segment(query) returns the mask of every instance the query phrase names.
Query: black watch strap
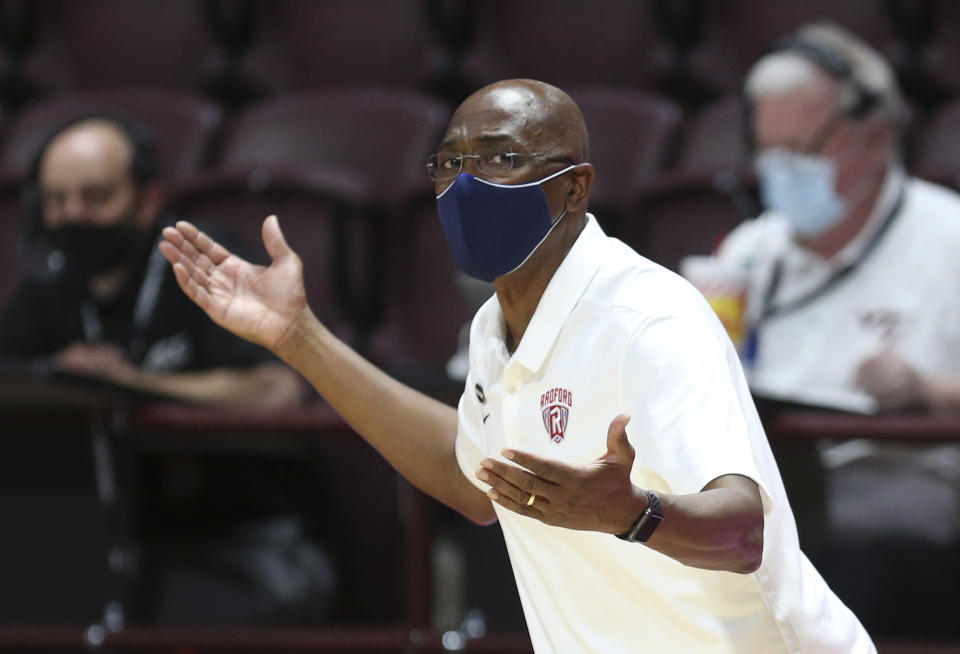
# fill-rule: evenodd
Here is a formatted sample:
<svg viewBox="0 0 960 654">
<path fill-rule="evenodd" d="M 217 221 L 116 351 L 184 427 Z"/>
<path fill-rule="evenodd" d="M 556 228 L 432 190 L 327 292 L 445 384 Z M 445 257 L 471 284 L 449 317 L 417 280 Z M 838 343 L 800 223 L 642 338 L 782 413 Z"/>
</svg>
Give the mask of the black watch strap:
<svg viewBox="0 0 960 654">
<path fill-rule="evenodd" d="M 662 507 L 658 496 L 653 491 L 645 490 L 645 493 L 648 499 L 648 506 L 644 511 L 624 533 L 616 535 L 619 539 L 631 542 L 647 542 L 663 519 Z"/>
</svg>

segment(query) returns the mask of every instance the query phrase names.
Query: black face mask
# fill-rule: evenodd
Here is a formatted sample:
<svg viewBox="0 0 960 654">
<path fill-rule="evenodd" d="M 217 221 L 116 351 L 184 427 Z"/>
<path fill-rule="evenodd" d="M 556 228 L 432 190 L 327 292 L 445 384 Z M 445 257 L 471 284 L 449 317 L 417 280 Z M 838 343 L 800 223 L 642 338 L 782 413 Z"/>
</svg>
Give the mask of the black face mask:
<svg viewBox="0 0 960 654">
<path fill-rule="evenodd" d="M 132 214 L 128 219 L 107 227 L 101 227 L 88 224 L 70 224 L 46 233 L 51 244 L 64 253 L 67 268 L 75 273 L 87 278 L 91 276 L 118 268 L 135 255 L 142 232 L 134 226 Z"/>
</svg>

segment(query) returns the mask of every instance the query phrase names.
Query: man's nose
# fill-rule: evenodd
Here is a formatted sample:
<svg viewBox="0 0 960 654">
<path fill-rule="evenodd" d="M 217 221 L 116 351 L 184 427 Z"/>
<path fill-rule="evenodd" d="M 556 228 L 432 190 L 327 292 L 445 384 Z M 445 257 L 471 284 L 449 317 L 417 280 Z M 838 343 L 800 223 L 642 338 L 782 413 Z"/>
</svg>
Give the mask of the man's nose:
<svg viewBox="0 0 960 654">
<path fill-rule="evenodd" d="M 79 223 L 87 222 L 89 219 L 87 208 L 85 204 L 78 195 L 72 194 L 66 197 L 60 209 L 61 216 L 64 222 Z"/>
<path fill-rule="evenodd" d="M 477 159 L 472 157 L 470 158 L 464 158 L 462 161 L 460 173 L 462 174 L 465 173 L 470 174 L 475 176 L 479 176 L 479 171 L 477 167 Z"/>
</svg>

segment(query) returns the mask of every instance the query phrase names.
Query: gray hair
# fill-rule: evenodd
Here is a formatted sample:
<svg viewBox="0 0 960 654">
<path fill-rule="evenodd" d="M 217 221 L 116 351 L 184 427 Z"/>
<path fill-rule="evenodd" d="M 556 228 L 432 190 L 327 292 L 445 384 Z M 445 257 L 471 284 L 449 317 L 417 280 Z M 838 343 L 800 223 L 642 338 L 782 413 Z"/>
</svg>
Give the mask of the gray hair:
<svg viewBox="0 0 960 654">
<path fill-rule="evenodd" d="M 850 67 L 850 80 L 839 79 L 846 97 L 865 91 L 876 98 L 876 107 L 882 111 L 894 128 L 899 128 L 903 120 L 904 109 L 902 96 L 891 66 L 881 55 L 852 33 L 831 22 L 819 22 L 800 27 L 789 40 L 835 55 Z M 776 50 L 759 59 L 752 67 L 747 76 L 745 91 L 748 98 L 753 101 L 760 97 L 788 92 L 811 83 L 825 72 L 816 62 L 799 50 L 792 50 L 789 46 L 784 49 Z"/>
</svg>

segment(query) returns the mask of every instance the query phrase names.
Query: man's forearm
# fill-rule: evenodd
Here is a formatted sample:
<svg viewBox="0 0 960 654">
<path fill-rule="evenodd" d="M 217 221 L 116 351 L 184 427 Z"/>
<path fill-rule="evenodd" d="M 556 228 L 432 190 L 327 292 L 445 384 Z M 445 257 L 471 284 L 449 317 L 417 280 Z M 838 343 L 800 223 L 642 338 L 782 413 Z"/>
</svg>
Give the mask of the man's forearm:
<svg viewBox="0 0 960 654">
<path fill-rule="evenodd" d="M 341 416 L 407 479 L 417 487 L 478 523 L 489 523 L 496 518 L 490 501 L 463 476 L 455 459 L 454 446 L 457 430 L 457 411 L 395 380 L 378 369 L 336 338 L 307 311 L 278 347 L 276 353 L 304 376 Z"/>
<path fill-rule="evenodd" d="M 685 495 L 660 495 L 663 508 L 664 520 L 646 545 L 688 566 L 744 573 L 752 572 L 759 566 L 762 558 L 764 521 L 759 491 L 752 481 L 731 474 L 708 484 L 702 492 Z"/>
</svg>

